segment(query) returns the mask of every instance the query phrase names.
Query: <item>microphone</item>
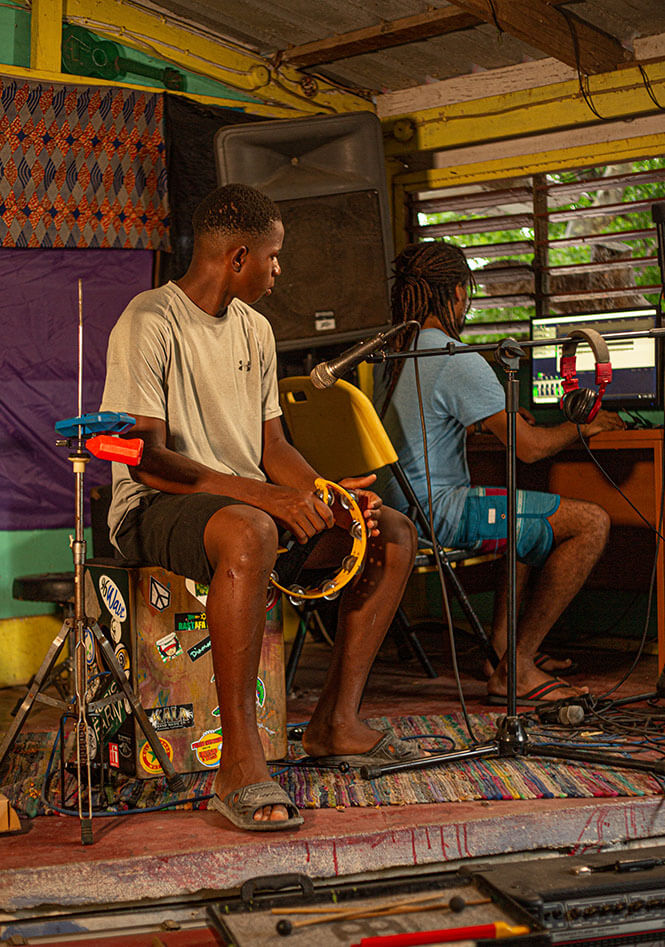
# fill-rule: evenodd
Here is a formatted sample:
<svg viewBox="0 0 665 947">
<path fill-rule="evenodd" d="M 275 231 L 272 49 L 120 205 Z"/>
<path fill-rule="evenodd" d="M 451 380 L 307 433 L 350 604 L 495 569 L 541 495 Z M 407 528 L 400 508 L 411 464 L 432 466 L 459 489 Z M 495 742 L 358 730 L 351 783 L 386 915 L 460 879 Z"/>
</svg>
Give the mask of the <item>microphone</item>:
<svg viewBox="0 0 665 947">
<path fill-rule="evenodd" d="M 560 725 L 573 727 L 582 723 L 585 718 L 585 710 L 583 706 L 578 704 L 559 702 L 554 702 L 553 706 L 549 708 L 536 709 L 536 714 L 541 723 L 560 724 Z"/>
<path fill-rule="evenodd" d="M 310 379 L 315 388 L 324 389 L 333 386 L 338 378 L 350 371 L 385 344 L 388 339 L 395 335 L 410 323 L 406 322 L 392 327 L 384 332 L 380 332 L 371 338 L 356 344 L 349 349 L 327 362 L 322 362 L 315 366 L 310 373 Z"/>
</svg>

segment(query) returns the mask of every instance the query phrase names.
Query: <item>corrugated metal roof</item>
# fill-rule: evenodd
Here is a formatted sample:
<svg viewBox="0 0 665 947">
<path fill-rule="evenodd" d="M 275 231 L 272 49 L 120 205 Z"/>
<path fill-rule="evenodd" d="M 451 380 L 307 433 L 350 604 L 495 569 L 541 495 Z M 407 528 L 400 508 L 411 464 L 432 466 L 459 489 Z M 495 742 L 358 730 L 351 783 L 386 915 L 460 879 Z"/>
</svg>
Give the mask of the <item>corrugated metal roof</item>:
<svg viewBox="0 0 665 947">
<path fill-rule="evenodd" d="M 406 17 L 422 16 L 437 10 L 464 13 L 454 4 L 438 0 L 256 0 L 157 0 L 134 0 L 136 6 L 160 10 L 165 16 L 188 22 L 218 37 L 231 40 L 272 60 L 288 50 L 360 30 L 387 26 Z M 320 74 L 345 86 L 374 93 L 395 91 L 422 85 L 433 81 L 551 56 L 538 47 L 544 38 L 535 31 L 534 46 L 501 30 L 493 23 L 482 23 L 476 19 L 477 24 L 445 34 L 301 68 L 307 72 Z M 614 37 L 630 50 L 634 39 L 665 32 L 665 2 L 661 0 L 581 0 L 564 4 L 559 0 L 559 7 Z"/>
</svg>

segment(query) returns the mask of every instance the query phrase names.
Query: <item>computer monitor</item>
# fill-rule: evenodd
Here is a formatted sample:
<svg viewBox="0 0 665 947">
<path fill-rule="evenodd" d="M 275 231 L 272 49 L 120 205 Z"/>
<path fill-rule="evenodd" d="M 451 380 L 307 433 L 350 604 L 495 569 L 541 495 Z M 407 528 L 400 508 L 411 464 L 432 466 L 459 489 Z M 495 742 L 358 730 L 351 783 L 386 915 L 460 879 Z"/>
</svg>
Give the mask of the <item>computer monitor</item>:
<svg viewBox="0 0 665 947">
<path fill-rule="evenodd" d="M 612 409 L 648 409 L 662 406 L 662 360 L 656 339 L 646 337 L 634 339 L 607 340 L 612 368 L 612 380 L 603 397 L 603 404 Z M 656 307 L 608 312 L 598 312 L 537 317 L 532 320 L 532 339 L 565 338 L 575 328 L 591 328 L 602 334 L 645 330 L 659 326 L 659 314 Z M 531 350 L 532 405 L 536 407 L 557 404 L 563 393 L 559 368 L 561 345 L 534 346 Z M 576 372 L 580 387 L 594 388 L 595 368 L 594 356 L 588 344 L 580 341 L 576 350 Z"/>
</svg>

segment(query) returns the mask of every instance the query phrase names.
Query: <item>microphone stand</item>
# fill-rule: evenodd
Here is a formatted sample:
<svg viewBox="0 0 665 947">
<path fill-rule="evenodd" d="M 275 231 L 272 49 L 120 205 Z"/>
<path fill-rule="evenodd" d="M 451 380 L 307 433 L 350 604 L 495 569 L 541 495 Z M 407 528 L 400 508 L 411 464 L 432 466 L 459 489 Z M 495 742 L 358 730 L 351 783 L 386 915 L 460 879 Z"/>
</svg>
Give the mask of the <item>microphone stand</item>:
<svg viewBox="0 0 665 947">
<path fill-rule="evenodd" d="M 506 410 L 508 422 L 506 447 L 508 588 L 507 593 L 507 712 L 498 722 L 494 739 L 461 749 L 434 754 L 414 760 L 361 767 L 361 778 L 370 779 L 391 773 L 462 761 L 492 758 L 544 757 L 605 765 L 651 773 L 665 778 L 665 761 L 651 761 L 632 759 L 619 754 L 574 748 L 567 744 L 550 741 L 545 745 L 531 741 L 517 712 L 517 677 L 516 670 L 517 648 L 516 544 L 516 419 L 519 406 L 519 360 L 525 356 L 525 348 L 563 344 L 568 338 L 533 340 L 518 343 L 515 339 L 505 338 L 498 343 L 483 343 L 475 345 L 458 345 L 452 342 L 440 348 L 376 355 L 368 359 L 372 361 L 400 358 L 416 358 L 445 355 L 450 356 L 475 352 L 493 351 L 495 360 L 506 371 Z M 608 333 L 602 337 L 606 340 L 613 340 L 665 336 L 665 327 L 639 331 Z"/>
</svg>

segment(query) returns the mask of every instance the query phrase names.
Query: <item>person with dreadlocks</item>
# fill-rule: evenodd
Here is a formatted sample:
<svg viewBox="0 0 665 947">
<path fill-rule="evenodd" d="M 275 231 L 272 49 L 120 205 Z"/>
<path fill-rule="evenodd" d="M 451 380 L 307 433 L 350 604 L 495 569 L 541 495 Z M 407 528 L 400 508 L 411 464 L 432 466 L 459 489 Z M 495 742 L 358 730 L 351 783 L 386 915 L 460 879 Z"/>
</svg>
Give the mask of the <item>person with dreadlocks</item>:
<svg viewBox="0 0 665 947">
<path fill-rule="evenodd" d="M 342 561 L 347 546 L 345 533 L 336 527 L 333 512 L 316 494 L 317 473 L 284 437 L 278 396 L 275 340 L 268 320 L 251 307 L 272 288 L 280 274 L 278 258 L 285 232 L 278 207 L 263 193 L 245 185 L 231 183 L 212 192 L 198 206 L 193 217 L 194 243 L 191 265 L 181 278 L 140 294 L 130 302 L 111 332 L 102 410 L 129 412 L 137 420 L 128 435 L 144 439 L 143 457 L 138 467 L 113 464 L 113 496 L 109 517 L 112 541 L 124 557 L 158 565 L 209 586 L 206 613 L 223 735 L 220 764 L 211 805 L 237 827 L 252 830 L 292 829 L 304 821 L 291 799 L 270 777 L 257 728 L 255 698 L 268 584 L 285 531 L 302 544 L 316 536 L 320 538 L 304 566 L 327 568 Z M 335 643 L 320 698 L 303 735 L 304 752 L 328 765 L 361 765 L 418 757 L 418 748 L 369 726 L 358 715 L 368 672 L 402 596 L 415 557 L 416 533 L 406 516 L 382 506 L 379 496 L 368 490 L 374 475 L 345 479 L 342 486 L 357 491 L 367 524 L 368 550 L 362 574 L 342 592 Z"/>
<path fill-rule="evenodd" d="M 504 391 L 492 368 L 479 352 L 418 359 L 431 479 L 433 519 L 439 542 L 444 546 L 499 551 L 505 549 L 507 533 L 506 489 L 471 486 L 466 453 L 467 428 L 481 428 L 507 443 L 507 420 Z M 553 674 L 572 669 L 570 660 L 557 661 L 538 650 L 549 629 L 582 586 L 606 545 L 610 522 L 607 513 L 595 504 L 532 491 L 517 491 L 517 592 L 522 604 L 517 633 L 517 695 L 523 701 L 556 700 L 587 692 L 587 688 L 573 687 Z M 416 331 L 418 349 L 439 348 L 452 341 L 458 345 L 474 286 L 474 277 L 462 250 L 443 241 L 408 245 L 396 258 L 392 299 L 393 323 L 416 319 L 421 329 L 402 334 L 401 349 L 412 348 Z M 429 510 L 415 358 L 375 366 L 375 400 L 407 476 L 424 508 Z M 530 464 L 572 445 L 578 437 L 577 425 L 567 421 L 552 427 L 538 426 L 526 411 L 516 417 L 517 458 Z M 505 703 L 507 672 L 505 655 L 507 644 L 506 585 L 504 576 L 495 595 L 492 643 L 501 661 L 496 669 L 486 664 L 489 702 Z M 585 438 L 599 431 L 624 427 L 617 414 L 601 410 L 592 422 L 579 426 Z M 396 481 L 384 471 L 378 485 L 385 502 L 407 511 L 407 504 Z"/>
</svg>

